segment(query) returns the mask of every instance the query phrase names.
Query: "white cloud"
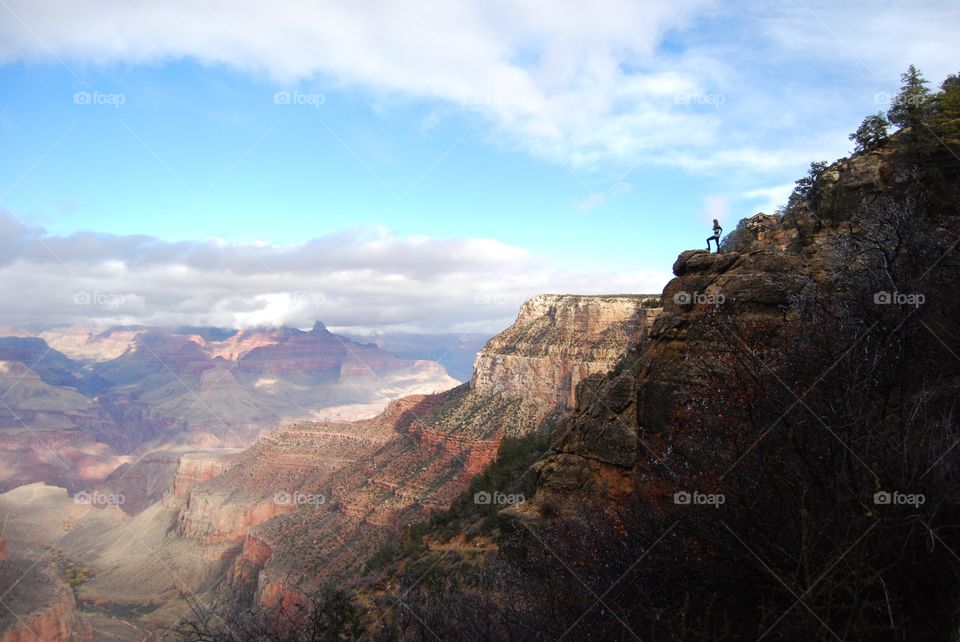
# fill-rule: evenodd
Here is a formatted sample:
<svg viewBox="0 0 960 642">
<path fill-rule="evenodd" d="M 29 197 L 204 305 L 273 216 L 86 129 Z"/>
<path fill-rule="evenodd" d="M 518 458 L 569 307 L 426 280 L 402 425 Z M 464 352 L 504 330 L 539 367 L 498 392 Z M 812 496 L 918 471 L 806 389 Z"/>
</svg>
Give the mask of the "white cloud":
<svg viewBox="0 0 960 642">
<path fill-rule="evenodd" d="M 641 163 L 666 164 L 697 172 L 794 172 L 824 153 L 811 144 L 811 132 L 821 131 L 842 143 L 846 128 L 874 109 L 874 92 L 895 90 L 898 72 L 914 61 L 936 82 L 953 70 L 960 50 L 956 36 L 960 5 L 946 0 L 913 0 L 866 9 L 857 3 L 772 1 L 764 4 L 710 0 L 607 0 L 592 3 L 573 0 L 445 0 L 373 0 L 364 3 L 231 0 L 8 0 L 0 4 L 0 64 L 18 60 L 63 62 L 80 75 L 87 64 L 156 64 L 186 58 L 271 79 L 278 88 L 304 84 L 321 91 L 357 88 L 379 103 L 390 104 L 394 98 L 426 102 L 424 125 L 427 129 L 446 113 L 465 110 L 486 123 L 489 141 L 574 167 L 611 162 L 633 167 Z"/>
<path fill-rule="evenodd" d="M 147 64 L 188 57 L 209 65 L 219 64 L 270 77 L 283 85 L 309 80 L 456 104 L 486 117 L 503 140 L 564 161 L 583 162 L 645 146 L 644 139 L 655 136 L 663 125 L 686 127 L 692 119 L 672 115 L 657 103 L 668 104 L 672 93 L 698 85 L 686 71 L 624 73 L 624 64 L 648 66 L 665 32 L 682 27 L 713 0 L 681 0 L 637 3 L 630 0 L 607 0 L 602 3 L 497 0 L 487 3 L 377 0 L 365 3 L 262 2 L 251 0 L 207 0 L 199 5 L 189 0 L 8 0 L 0 11 L 9 15 L 0 23 L 0 62 L 19 60 L 60 60 L 69 65 L 93 63 Z"/>
<path fill-rule="evenodd" d="M 957 55 L 960 51 L 960 42 L 955 35 L 960 21 L 960 4 L 951 1 L 933 0 L 910 0 L 873 6 L 829 0 L 809 0 L 802 3 L 782 2 L 778 16 L 767 21 L 768 32 L 781 58 L 799 53 L 808 59 L 818 59 L 835 67 L 839 61 L 854 68 L 880 90 L 887 90 L 891 81 L 895 83 L 908 64 L 915 63 L 937 84 L 949 73 L 957 73 Z"/>
<path fill-rule="evenodd" d="M 779 207 L 785 206 L 790 195 L 796 186 L 793 182 L 783 184 L 750 190 L 743 194 L 743 198 L 756 203 L 754 206 L 758 211 L 768 214 L 774 214 Z"/>
<path fill-rule="evenodd" d="M 461 238 L 397 237 L 382 230 L 349 230 L 296 245 L 232 244 L 217 240 L 170 243 L 151 237 L 79 233 L 64 237 L 25 228 L 16 218 L 0 209 L 0 293 L 9 303 L 0 309 L 0 324 L 133 323 L 156 325 L 206 325 L 240 327 L 287 325 L 306 328 L 319 319 L 331 326 L 361 330 L 464 331 L 468 330 L 499 331 L 515 316 L 521 301 L 540 293 L 660 292 L 670 275 L 652 270 L 633 273 L 571 272 L 557 267 L 523 249 L 489 239 Z"/>
</svg>

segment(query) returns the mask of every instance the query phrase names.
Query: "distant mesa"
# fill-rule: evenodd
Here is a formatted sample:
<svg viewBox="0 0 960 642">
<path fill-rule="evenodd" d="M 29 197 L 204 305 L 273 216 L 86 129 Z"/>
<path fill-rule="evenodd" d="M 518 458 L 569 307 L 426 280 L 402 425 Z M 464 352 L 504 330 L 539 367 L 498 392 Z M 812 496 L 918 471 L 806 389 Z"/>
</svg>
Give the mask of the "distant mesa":
<svg viewBox="0 0 960 642">
<path fill-rule="evenodd" d="M 235 330 L 187 326 L 171 329 L 144 326 L 112 327 L 78 325 L 45 330 L 34 336 L 0 337 L 0 390 L 7 408 L 0 408 L 0 491 L 41 480 L 73 489 L 102 480 L 131 454 L 189 447 L 247 447 L 263 434 L 293 421 L 335 416 L 351 420 L 379 413 L 390 400 L 404 395 L 438 392 L 460 384 L 435 362 L 417 358 L 403 358 L 374 345 L 364 345 L 332 332 L 319 320 L 309 331 L 287 328 Z M 77 454 L 66 457 L 52 454 L 65 448 Z M 155 499 L 162 490 L 154 488 L 143 501 Z"/>
</svg>

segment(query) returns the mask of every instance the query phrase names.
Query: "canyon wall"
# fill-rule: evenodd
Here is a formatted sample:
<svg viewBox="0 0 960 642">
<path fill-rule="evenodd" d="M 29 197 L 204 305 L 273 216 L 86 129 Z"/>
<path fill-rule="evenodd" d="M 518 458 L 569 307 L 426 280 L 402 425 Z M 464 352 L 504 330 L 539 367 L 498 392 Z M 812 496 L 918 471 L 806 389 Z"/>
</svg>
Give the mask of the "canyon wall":
<svg viewBox="0 0 960 642">
<path fill-rule="evenodd" d="M 297 599 L 294 587 L 312 589 L 326 582 L 355 577 L 383 542 L 452 502 L 496 455 L 504 438 L 540 429 L 548 415 L 564 412 L 580 379 L 610 370 L 623 353 L 640 345 L 657 310 L 646 306 L 658 301 L 642 296 L 578 297 L 538 297 L 525 305 L 515 325 L 490 342 L 478 362 L 472 383 L 434 394 L 412 395 L 393 401 L 378 416 L 356 422 L 298 421 L 261 437 L 253 446 L 241 452 L 212 449 L 179 452 L 171 478 L 171 451 L 159 452 L 127 467 L 104 487 L 121 489 L 121 482 L 169 479 L 168 490 L 160 501 L 129 515 L 95 511 L 97 519 L 117 521 L 66 537 L 63 545 L 70 555 L 95 569 L 97 574 L 77 590 L 83 602 L 104 608 L 139 609 L 146 614 L 131 619 L 141 626 L 161 626 L 181 615 L 160 599 L 185 586 L 199 592 L 228 584 L 265 604 Z M 266 353 L 291 349 L 276 337 L 237 336 L 224 340 L 224 353 L 239 359 L 239 371 L 221 378 L 218 365 L 200 374 L 205 404 L 216 411 L 247 403 L 247 393 L 237 386 L 254 373 L 243 368 L 246 357 L 255 355 L 255 375 L 261 383 L 276 375 Z M 353 345 L 340 363 L 340 375 L 357 381 L 392 368 L 391 359 L 371 360 L 370 348 Z M 183 357 L 182 367 L 193 368 L 202 337 L 166 349 Z M 436 377 L 434 363 L 405 364 L 407 376 Z M 323 343 L 332 340 L 322 328 L 312 333 L 292 333 L 292 344 L 319 333 Z"/>
<path fill-rule="evenodd" d="M 341 440 L 357 440 L 357 431 L 378 435 L 382 440 L 353 451 L 341 444 L 338 451 L 355 454 L 352 460 L 334 468 L 328 464 L 330 443 L 306 436 L 332 433 L 330 425 L 293 426 L 274 433 L 249 451 L 257 459 L 194 489 L 201 493 L 243 470 L 250 479 L 272 480 L 260 492 L 285 487 L 290 492 L 323 494 L 323 503 L 306 502 L 248 529 L 231 572 L 231 581 L 266 604 L 297 596 L 293 587 L 306 588 L 357 574 L 381 543 L 438 509 L 446 508 L 496 456 L 503 438 L 539 429 L 546 418 L 572 407 L 574 390 L 583 378 L 609 371 L 627 350 L 638 348 L 658 311 L 659 297 L 642 296 L 545 296 L 525 303 L 515 324 L 490 341 L 478 357 L 472 382 L 440 394 L 411 397 L 392 403 L 387 412 L 370 421 L 337 424 Z"/>
<path fill-rule="evenodd" d="M 799 297 L 815 295 L 837 285 L 831 281 L 841 264 L 843 237 L 850 233 L 849 214 L 893 187 L 896 179 L 890 150 L 880 150 L 836 162 L 824 174 L 819 185 L 822 206 L 832 217 L 816 216 L 803 208 L 789 222 L 780 217 L 754 216 L 750 237 L 743 240 L 743 250 L 712 254 L 700 249 L 682 252 L 673 266 L 674 277 L 662 291 L 663 310 L 650 329 L 646 345 L 635 364 L 613 377 L 595 377 L 582 384 L 580 407 L 564 421 L 565 436 L 550 455 L 537 464 L 538 491 L 535 500 L 511 512 L 535 515 L 540 505 L 595 496 L 598 491 L 628 494 L 635 491 L 637 482 L 650 474 L 652 448 L 659 436 L 672 432 L 677 416 L 703 397 L 704 373 L 718 356 L 717 330 L 763 329 L 763 335 L 751 349 L 762 349 L 764 342 L 790 341 L 789 334 L 799 315 L 795 303 Z"/>
<path fill-rule="evenodd" d="M 9 559 L 6 539 L 0 539 L 0 590 L 4 597 L 4 612 L 0 614 L 0 642 L 87 642 L 93 640 L 91 628 L 78 611 L 73 593 L 58 577 L 54 566 L 47 560 Z"/>
<path fill-rule="evenodd" d="M 178 458 L 176 471 L 173 477 L 171 489 L 175 496 L 186 499 L 191 488 L 197 484 L 204 482 L 224 473 L 235 463 L 242 450 L 209 450 L 184 453 Z"/>
<path fill-rule="evenodd" d="M 45 578 L 48 583 L 42 588 L 34 583 L 30 584 L 40 592 L 33 599 L 39 602 L 33 610 L 21 611 L 13 621 L 0 623 L 0 627 L 4 627 L 0 638 L 0 642 L 88 642 L 93 640 L 93 634 L 90 626 L 77 610 L 76 602 L 69 588 L 52 575 Z M 10 608 L 17 608 L 17 603 Z"/>
<path fill-rule="evenodd" d="M 545 413 L 555 409 L 568 410 L 575 406 L 575 391 L 578 383 L 590 375 L 610 370 L 627 347 L 639 342 L 659 312 L 659 297 L 637 295 L 597 296 L 539 295 L 524 303 L 516 321 L 512 326 L 492 339 L 477 356 L 471 387 L 481 395 L 498 393 L 517 398 L 539 405 Z"/>
</svg>

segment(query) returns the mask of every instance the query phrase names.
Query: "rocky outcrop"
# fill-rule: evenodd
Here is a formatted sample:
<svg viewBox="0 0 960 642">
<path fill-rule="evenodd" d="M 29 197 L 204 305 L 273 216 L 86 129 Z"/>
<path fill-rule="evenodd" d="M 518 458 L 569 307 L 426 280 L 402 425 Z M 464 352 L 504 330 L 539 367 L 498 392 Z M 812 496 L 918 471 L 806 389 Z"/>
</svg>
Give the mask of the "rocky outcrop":
<svg viewBox="0 0 960 642">
<path fill-rule="evenodd" d="M 255 581 L 260 569 L 273 554 L 273 549 L 263 539 L 252 533 L 248 532 L 241 551 L 234 562 L 231 570 L 230 581 L 233 585 L 249 591 L 255 590 Z"/>
<path fill-rule="evenodd" d="M 191 494 L 186 509 L 178 516 L 177 531 L 182 537 L 196 539 L 205 545 L 238 544 L 243 542 L 250 527 L 268 520 L 293 508 L 270 500 L 245 500 L 241 498 L 227 498 L 206 493 Z"/>
<path fill-rule="evenodd" d="M 129 515 L 135 515 L 154 503 L 162 500 L 165 493 L 171 490 L 177 498 L 186 499 L 191 487 L 227 471 L 240 449 L 210 449 L 208 450 L 183 452 L 182 450 L 160 451 L 151 452 L 129 463 L 125 463 L 116 468 L 103 483 L 97 486 L 97 491 L 124 497 L 121 507 Z"/>
<path fill-rule="evenodd" d="M 734 324 L 739 328 L 762 328 L 767 342 L 786 335 L 799 314 L 793 304 L 797 297 L 829 286 L 838 264 L 838 237 L 843 234 L 849 213 L 891 187 L 896 178 L 889 165 L 891 151 L 879 150 L 834 163 L 819 184 L 822 214 L 815 216 L 803 205 L 788 223 L 780 217 L 755 216 L 748 228 L 753 234 L 749 252 L 712 254 L 700 249 L 681 252 L 673 267 L 674 277 L 662 291 L 663 311 L 652 326 L 645 346 L 633 366 L 612 377 L 597 377 L 585 382 L 579 391 L 580 407 L 563 424 L 565 435 L 552 454 L 537 464 L 538 486 L 537 500 L 513 512 L 533 512 L 537 504 L 604 490 L 612 494 L 632 492 L 651 464 L 651 445 L 658 435 L 671 432 L 677 414 L 702 396 L 704 361 L 717 353 L 716 327 Z"/>
<path fill-rule="evenodd" d="M 87 642 L 93 639 L 91 628 L 78 611 L 72 591 L 57 576 L 54 568 L 48 564 L 36 564 L 25 561 L 14 562 L 7 560 L 0 563 L 0 588 L 3 592 L 6 607 L 0 617 L 0 642 Z"/>
<path fill-rule="evenodd" d="M 241 451 L 234 449 L 221 449 L 183 453 L 177 459 L 177 467 L 172 483 L 172 490 L 175 495 L 182 498 L 187 498 L 189 490 L 197 484 L 204 482 L 224 473 L 234 464 Z"/>
<path fill-rule="evenodd" d="M 572 409 L 575 405 L 575 391 L 578 383 L 593 374 L 606 372 L 612 368 L 625 349 L 639 342 L 659 312 L 658 297 L 635 295 L 603 296 L 541 295 L 524 302 L 515 324 L 489 341 L 487 346 L 478 354 L 470 386 L 481 395 L 497 393 L 535 403 L 546 412 L 557 409 Z"/>
<path fill-rule="evenodd" d="M 441 431 L 432 430 L 417 421 L 411 428 L 410 434 L 416 439 L 420 448 L 424 449 L 449 458 L 458 458 L 463 461 L 464 473 L 471 476 L 477 474 L 491 461 L 495 458 L 503 438 L 503 433 L 498 433 L 493 439 L 475 439 Z"/>
<path fill-rule="evenodd" d="M 664 310 L 651 328 L 646 347 L 638 359 L 639 369 L 625 369 L 614 377 L 598 377 L 584 382 L 579 391 L 581 406 L 564 424 L 566 434 L 553 455 L 538 464 L 538 502 L 552 496 L 594 492 L 601 487 L 611 494 L 632 492 L 635 469 L 646 467 L 650 455 L 641 440 L 659 432 L 668 431 L 678 409 L 700 396 L 700 356 L 716 353 L 715 337 L 709 333 L 711 315 L 718 309 L 735 312 L 743 323 L 780 325 L 785 321 L 792 294 L 799 292 L 806 280 L 796 263 L 773 251 L 759 250 L 746 254 L 731 253 L 711 254 L 699 249 L 681 253 L 673 267 L 676 276 L 663 290 Z M 778 242 L 771 235 L 769 243 Z"/>
<path fill-rule="evenodd" d="M 40 333 L 39 337 L 43 339 L 53 348 L 77 360 L 89 360 L 105 361 L 117 358 L 133 347 L 138 336 L 147 330 L 140 328 L 111 328 L 104 326 L 93 326 L 75 325 L 69 327 L 49 330 Z"/>
</svg>

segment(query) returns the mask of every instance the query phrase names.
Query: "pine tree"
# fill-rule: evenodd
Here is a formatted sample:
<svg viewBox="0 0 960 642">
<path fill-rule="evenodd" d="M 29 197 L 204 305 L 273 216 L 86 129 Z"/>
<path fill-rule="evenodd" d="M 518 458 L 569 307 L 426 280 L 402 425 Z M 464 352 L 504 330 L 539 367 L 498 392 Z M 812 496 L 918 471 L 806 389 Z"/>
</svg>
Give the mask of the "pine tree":
<svg viewBox="0 0 960 642">
<path fill-rule="evenodd" d="M 930 91 L 925 85 L 929 83 L 914 65 L 910 65 L 907 71 L 901 75 L 902 86 L 898 94 L 893 100 L 887 115 L 890 122 L 898 126 L 902 129 L 909 128 L 916 135 L 921 129 L 931 110 Z"/>
<path fill-rule="evenodd" d="M 880 111 L 879 113 L 865 117 L 861 124 L 855 132 L 849 135 L 849 139 L 855 142 L 855 152 L 858 153 L 872 150 L 880 146 L 887 138 L 887 128 L 890 124 Z"/>
<path fill-rule="evenodd" d="M 826 161 L 817 161 L 810 164 L 807 176 L 796 181 L 796 186 L 794 193 L 801 197 L 807 198 L 813 194 L 816 183 L 825 171 L 828 165 Z"/>
<path fill-rule="evenodd" d="M 935 102 L 935 115 L 934 119 L 935 129 L 942 138 L 955 141 L 960 138 L 960 76 L 951 74 L 944 81 L 941 86 L 941 91 L 934 96 Z"/>
</svg>

